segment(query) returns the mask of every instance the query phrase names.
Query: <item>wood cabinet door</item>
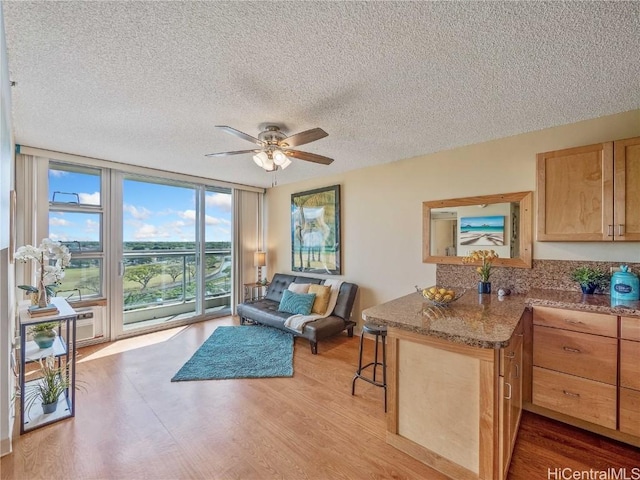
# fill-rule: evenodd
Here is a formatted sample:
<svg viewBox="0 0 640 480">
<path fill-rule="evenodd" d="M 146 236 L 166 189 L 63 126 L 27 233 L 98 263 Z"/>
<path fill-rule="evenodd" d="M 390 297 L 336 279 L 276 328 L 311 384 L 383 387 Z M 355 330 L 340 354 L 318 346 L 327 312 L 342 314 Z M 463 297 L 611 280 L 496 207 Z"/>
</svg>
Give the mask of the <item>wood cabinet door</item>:
<svg viewBox="0 0 640 480">
<path fill-rule="evenodd" d="M 614 223 L 614 241 L 640 241 L 640 137 L 629 139 L 614 142 Z"/>
<path fill-rule="evenodd" d="M 631 388 L 640 391 L 640 342 L 621 339 L 620 342 L 620 386 L 622 387 Z"/>
<path fill-rule="evenodd" d="M 613 223 L 613 142 L 593 145 L 537 154 L 537 241 L 612 241 L 614 232 Z"/>
</svg>

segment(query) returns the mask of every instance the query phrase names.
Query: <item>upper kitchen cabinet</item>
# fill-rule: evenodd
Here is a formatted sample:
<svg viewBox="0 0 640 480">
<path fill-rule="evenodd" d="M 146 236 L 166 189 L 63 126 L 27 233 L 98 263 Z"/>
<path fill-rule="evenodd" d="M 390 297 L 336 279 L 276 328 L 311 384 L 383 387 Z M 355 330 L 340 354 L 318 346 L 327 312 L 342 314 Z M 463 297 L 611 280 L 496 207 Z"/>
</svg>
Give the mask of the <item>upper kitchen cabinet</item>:
<svg viewBox="0 0 640 480">
<path fill-rule="evenodd" d="M 537 154 L 537 241 L 640 241 L 640 156 L 640 137 L 629 139 Z"/>
</svg>

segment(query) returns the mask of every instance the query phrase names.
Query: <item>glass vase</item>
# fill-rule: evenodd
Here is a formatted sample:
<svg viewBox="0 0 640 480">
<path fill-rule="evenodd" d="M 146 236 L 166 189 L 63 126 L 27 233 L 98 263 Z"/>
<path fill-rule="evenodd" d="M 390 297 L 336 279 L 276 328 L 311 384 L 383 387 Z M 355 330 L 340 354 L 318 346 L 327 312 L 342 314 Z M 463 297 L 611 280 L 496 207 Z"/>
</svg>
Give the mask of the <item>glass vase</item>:
<svg viewBox="0 0 640 480">
<path fill-rule="evenodd" d="M 49 302 L 47 291 L 43 280 L 40 280 L 38 288 L 38 292 L 39 296 L 38 301 L 38 307 L 43 308 L 48 306 Z"/>
<path fill-rule="evenodd" d="M 478 293 L 481 294 L 490 294 L 491 292 L 491 282 L 487 282 L 481 281 L 478 284 Z"/>
</svg>

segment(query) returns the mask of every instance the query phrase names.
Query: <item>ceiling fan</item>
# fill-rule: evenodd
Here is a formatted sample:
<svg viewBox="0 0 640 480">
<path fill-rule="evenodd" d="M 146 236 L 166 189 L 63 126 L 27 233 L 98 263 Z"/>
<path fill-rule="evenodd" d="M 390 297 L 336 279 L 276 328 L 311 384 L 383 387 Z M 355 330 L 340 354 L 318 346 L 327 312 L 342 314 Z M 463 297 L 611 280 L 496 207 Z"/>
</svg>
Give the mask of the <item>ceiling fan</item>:
<svg viewBox="0 0 640 480">
<path fill-rule="evenodd" d="M 256 138 L 229 126 L 216 125 L 217 128 L 238 137 L 256 144 L 259 148 L 247 150 L 213 153 L 204 155 L 210 157 L 224 156 L 251 153 L 255 153 L 252 160 L 266 171 L 275 171 L 279 168 L 284 170 L 292 163 L 290 158 L 294 158 L 326 165 L 332 164 L 333 159 L 317 154 L 291 149 L 323 138 L 329 135 L 320 128 L 314 128 L 289 136 L 282 132 L 281 128 L 276 125 L 266 125 L 265 129 Z"/>
</svg>

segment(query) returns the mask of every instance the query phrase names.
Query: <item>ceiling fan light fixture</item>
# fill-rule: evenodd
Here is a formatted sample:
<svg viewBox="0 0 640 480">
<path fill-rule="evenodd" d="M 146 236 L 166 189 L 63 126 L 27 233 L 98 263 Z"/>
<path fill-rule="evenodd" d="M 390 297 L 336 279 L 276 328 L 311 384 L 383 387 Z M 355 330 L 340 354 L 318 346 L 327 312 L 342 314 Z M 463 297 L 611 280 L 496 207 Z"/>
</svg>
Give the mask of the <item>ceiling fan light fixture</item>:
<svg viewBox="0 0 640 480">
<path fill-rule="evenodd" d="M 270 160 L 266 152 L 263 151 L 253 156 L 253 160 L 258 166 L 264 168 L 266 171 L 267 167 L 267 164 Z"/>
<path fill-rule="evenodd" d="M 285 156 L 285 160 L 280 166 L 283 170 L 287 168 L 292 162 L 289 158 Z"/>
<path fill-rule="evenodd" d="M 262 166 L 264 170 L 270 172 L 275 170 L 278 168 L 273 159 L 271 156 L 264 152 L 260 152 L 262 153 L 266 156 L 266 160 Z"/>
<path fill-rule="evenodd" d="M 273 160 L 276 165 L 281 166 L 288 160 L 287 156 L 280 150 L 275 150 L 273 153 Z"/>
</svg>

